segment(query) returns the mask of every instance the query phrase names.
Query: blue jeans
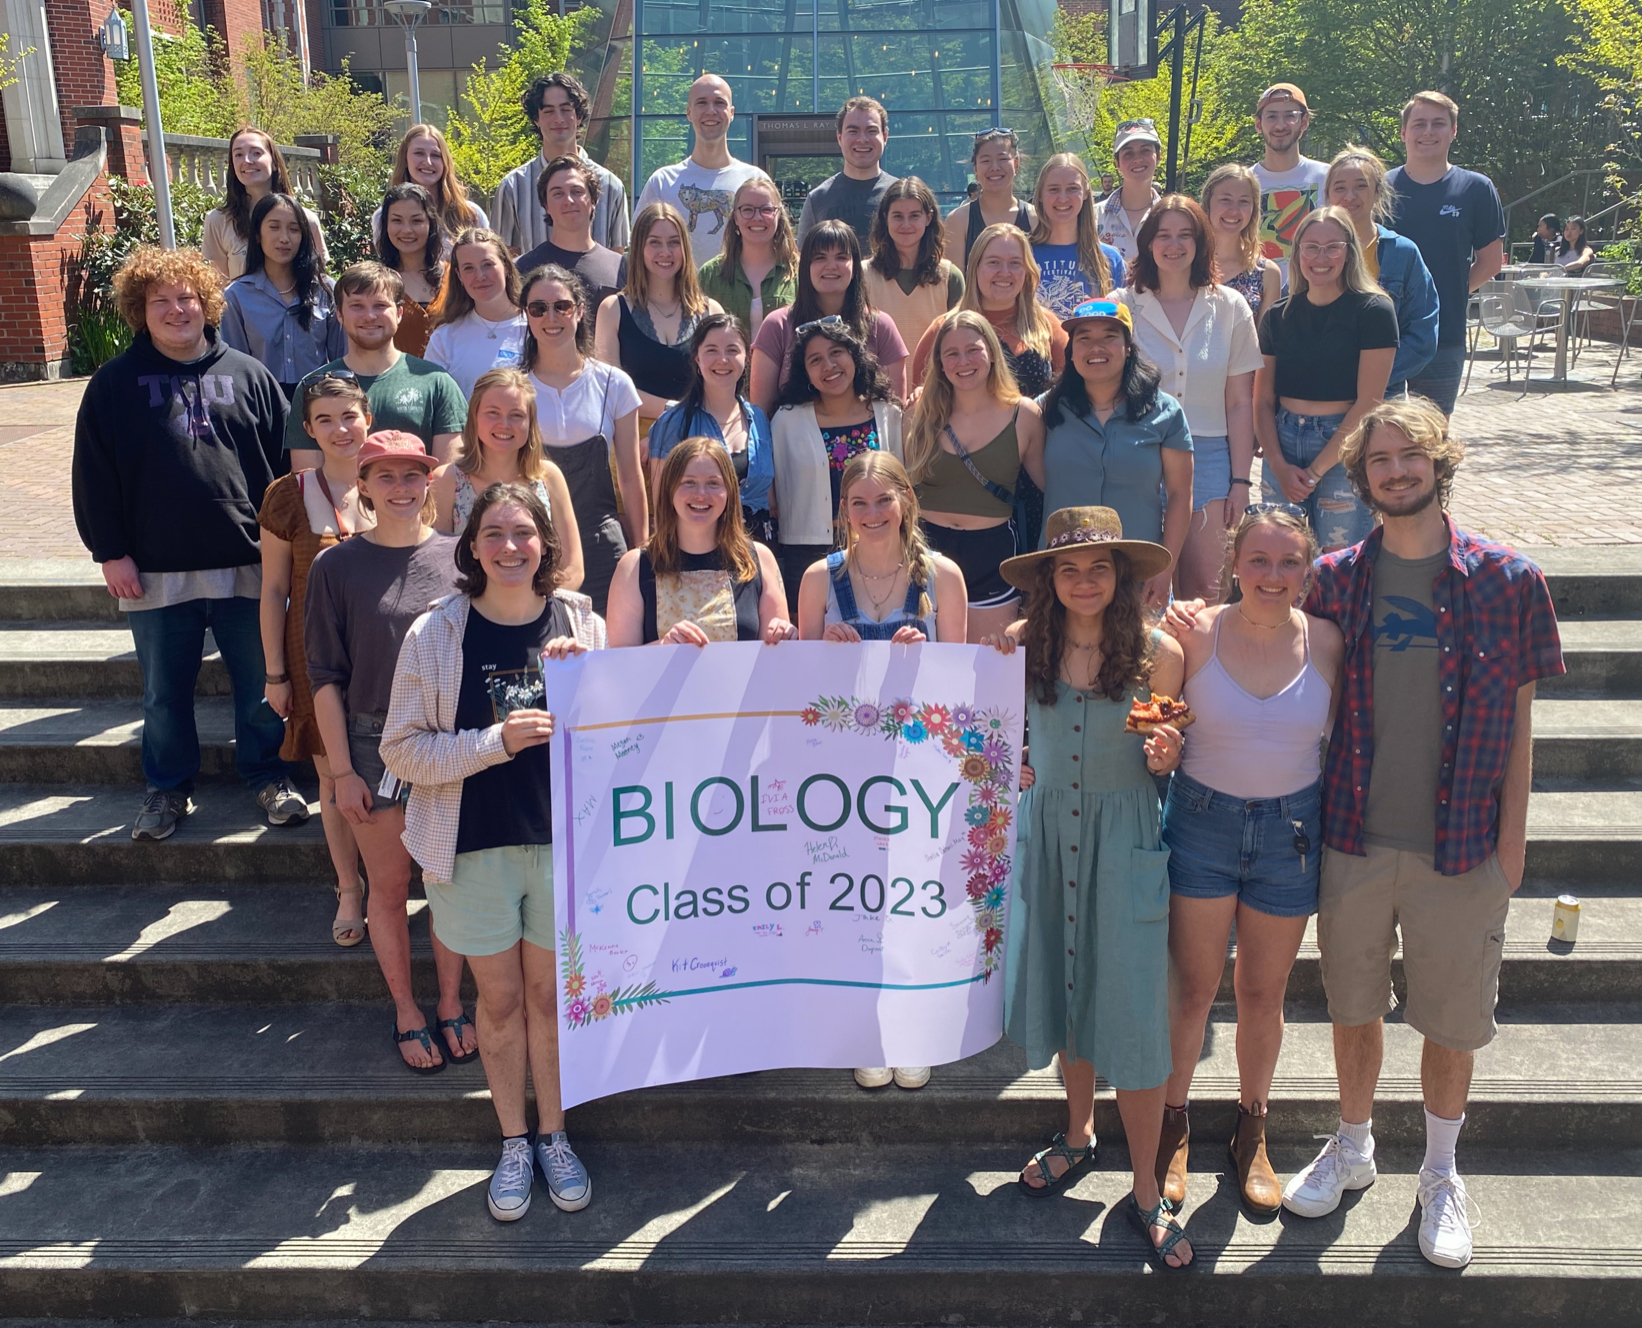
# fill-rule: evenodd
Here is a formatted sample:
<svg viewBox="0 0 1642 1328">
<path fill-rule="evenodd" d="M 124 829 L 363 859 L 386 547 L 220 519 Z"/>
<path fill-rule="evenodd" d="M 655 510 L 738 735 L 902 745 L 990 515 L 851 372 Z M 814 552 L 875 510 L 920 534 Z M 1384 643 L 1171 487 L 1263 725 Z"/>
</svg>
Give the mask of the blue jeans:
<svg viewBox="0 0 1642 1328">
<path fill-rule="evenodd" d="M 1374 526 L 1373 514 L 1356 494 L 1342 464 L 1337 464 L 1326 471 L 1308 497 L 1301 504 L 1324 551 L 1351 546 L 1366 538 Z M 1276 412 L 1276 424 L 1282 454 L 1291 466 L 1306 467 L 1322 452 L 1340 426 L 1345 415 L 1303 416 L 1279 407 Z"/>
<path fill-rule="evenodd" d="M 1407 387 L 1410 394 L 1424 396 L 1431 400 L 1446 414 L 1451 415 L 1455 407 L 1467 356 L 1467 347 L 1463 344 L 1448 346 L 1439 345 L 1433 358 L 1421 372 L 1408 380 Z"/>
<path fill-rule="evenodd" d="M 257 599 L 239 598 L 201 599 L 127 614 L 144 680 L 142 762 L 148 788 L 191 794 L 201 762 L 194 710 L 195 689 L 202 661 L 205 633 L 209 627 L 229 674 L 234 698 L 237 769 L 253 790 L 288 774 L 288 766 L 279 756 L 285 725 L 264 700 L 264 664 Z"/>
<path fill-rule="evenodd" d="M 1163 816 L 1162 837 L 1171 854 L 1168 865 L 1172 893 L 1193 898 L 1221 898 L 1233 896 L 1256 911 L 1275 917 L 1302 917 L 1317 912 L 1322 848 L 1321 781 L 1286 797 L 1244 800 L 1218 792 L 1177 770 L 1169 788 Z M 1296 847 L 1297 833 L 1308 845 L 1303 856 Z"/>
</svg>

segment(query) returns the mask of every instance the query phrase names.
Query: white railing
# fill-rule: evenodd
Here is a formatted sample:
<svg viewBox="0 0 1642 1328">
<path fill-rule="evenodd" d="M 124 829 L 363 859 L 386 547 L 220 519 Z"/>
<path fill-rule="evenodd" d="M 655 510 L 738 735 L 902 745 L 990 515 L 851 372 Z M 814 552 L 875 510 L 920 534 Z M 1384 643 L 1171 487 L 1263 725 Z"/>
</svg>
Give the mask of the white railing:
<svg viewBox="0 0 1642 1328">
<path fill-rule="evenodd" d="M 189 182 L 219 197 L 224 196 L 232 168 L 229 153 L 229 140 L 165 134 L 168 177 L 174 182 Z M 280 145 L 280 152 L 287 164 L 293 188 L 299 194 L 312 198 L 320 197 L 319 167 L 322 153 L 314 148 Z"/>
</svg>

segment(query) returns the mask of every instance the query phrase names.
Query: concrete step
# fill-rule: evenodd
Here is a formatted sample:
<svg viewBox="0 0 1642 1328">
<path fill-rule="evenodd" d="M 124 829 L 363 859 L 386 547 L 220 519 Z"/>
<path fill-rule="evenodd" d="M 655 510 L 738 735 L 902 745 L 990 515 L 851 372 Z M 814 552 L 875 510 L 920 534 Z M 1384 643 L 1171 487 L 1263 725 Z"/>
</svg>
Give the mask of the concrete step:
<svg viewBox="0 0 1642 1328">
<path fill-rule="evenodd" d="M 104 624 L 79 621 L 0 623 L 0 698 L 86 698 L 123 697 L 135 702 L 142 695 L 142 680 L 129 628 L 122 621 Z M 228 695 L 228 676 L 208 634 L 198 688 L 204 695 Z"/>
<path fill-rule="evenodd" d="M 1131 1183 L 1124 1149 L 1108 1142 L 1098 1167 L 1057 1198 L 1040 1202 L 1019 1192 L 1017 1171 L 1041 1141 L 1029 1135 L 995 1145 L 712 1147 L 585 1147 L 595 1197 L 582 1213 L 557 1213 L 539 1182 L 526 1218 L 503 1228 L 488 1217 L 483 1196 L 496 1155 L 492 1130 L 461 1146 L 287 1150 L 184 1148 L 17 1149 L 0 1152 L 10 1187 L 0 1248 L 0 1297 L 14 1315 L 196 1315 L 242 1319 L 333 1317 L 341 1306 L 360 1318 L 471 1318 L 572 1323 L 1186 1323 L 1210 1326 L 1388 1322 L 1434 1328 L 1498 1328 L 1554 1322 L 1628 1323 L 1635 1315 L 1642 1249 L 1630 1244 L 1642 1207 L 1636 1159 L 1609 1152 L 1524 1157 L 1467 1146 L 1462 1155 L 1470 1197 L 1483 1216 L 1471 1267 L 1461 1275 L 1429 1266 L 1416 1249 L 1418 1155 L 1384 1149 L 1379 1180 L 1328 1218 L 1251 1221 L 1239 1211 L 1221 1147 L 1193 1150 L 1197 1175 L 1183 1216 L 1201 1265 L 1194 1277 L 1148 1276 L 1143 1247 L 1122 1206 Z M 1284 1174 L 1310 1160 L 1312 1146 L 1278 1149 L 1272 1161 Z M 1602 1195 L 1604 1244 L 1589 1240 L 1591 1195 Z"/>
<path fill-rule="evenodd" d="M 321 882 L 332 878 L 317 811 L 304 827 L 269 828 L 248 789 L 238 785 L 207 786 L 195 794 L 196 813 L 182 821 L 172 838 L 159 844 L 132 845 L 128 833 L 141 799 L 137 786 L 0 784 L 0 885 L 220 884 L 225 883 Z M 1553 894 L 1569 886 L 1581 894 L 1629 894 L 1642 877 L 1642 790 L 1534 792 L 1529 809 L 1528 891 Z"/>
<path fill-rule="evenodd" d="M 96 564 L 86 558 L 0 558 L 0 621 L 54 620 L 115 621 L 119 616 L 118 602 L 109 594 Z"/>
<path fill-rule="evenodd" d="M 470 1063 L 427 1078 L 409 1074 L 391 1043 L 391 1010 L 385 999 L 371 1004 L 8 1006 L 0 1015 L 0 1143 L 302 1143 L 436 1141 L 481 1138 L 495 1126 L 481 1065 Z M 1031 1072 L 1020 1049 L 1005 1041 L 968 1060 L 937 1068 L 925 1090 L 863 1092 L 846 1070 L 780 1069 L 619 1095 L 574 1109 L 571 1128 L 584 1137 L 631 1142 L 895 1142 L 1030 1139 L 1063 1127 L 1066 1109 L 1057 1070 Z M 1642 1147 L 1642 1006 L 1585 1004 L 1502 1011 L 1500 1036 L 1477 1060 L 1466 1137 L 1480 1145 L 1540 1149 L 1548 1139 L 1598 1138 L 1616 1149 Z M 1301 1144 L 1336 1127 L 1339 1114 L 1330 1025 L 1321 1010 L 1292 1010 L 1272 1092 L 1272 1137 Z M 1386 1062 L 1375 1110 L 1376 1132 L 1391 1142 L 1423 1140 L 1419 1034 L 1394 1019 L 1388 1025 Z M 1211 1134 L 1234 1129 L 1238 1086 L 1232 1011 L 1221 1008 L 1214 1015 L 1193 1090 L 1194 1116 Z M 1115 1098 L 1104 1088 L 1096 1112 L 1104 1132 L 1118 1129 Z"/>
<path fill-rule="evenodd" d="M 0 700 L 0 783 L 136 784 L 142 780 L 140 757 L 142 718 L 136 698 L 71 699 L 26 698 Z M 1535 701 L 1535 778 L 1544 788 L 1577 783 L 1613 786 L 1642 782 L 1642 700 L 1553 699 Z M 225 696 L 201 696 L 195 704 L 202 758 L 201 780 L 234 782 L 232 700 Z M 314 788 L 311 770 L 304 773 L 307 788 Z"/>
<path fill-rule="evenodd" d="M 141 751 L 142 713 L 136 697 L 98 700 L 36 699 L 0 703 L 0 782 L 142 785 Z M 234 765 L 234 721 L 232 699 L 227 696 L 204 696 L 197 698 L 195 712 L 201 755 L 200 780 L 216 783 L 239 780 Z M 310 773 L 307 788 L 315 788 Z"/>
<path fill-rule="evenodd" d="M 1604 618 L 1600 619 L 1573 619 L 1559 624 L 1567 673 L 1561 676 L 1543 681 L 1538 691 L 1547 696 L 1642 696 L 1642 618 Z"/>
<path fill-rule="evenodd" d="M 83 884 L 262 884 L 292 882 L 316 883 L 334 879 L 315 803 L 309 803 L 313 814 L 306 825 L 275 828 L 268 825 L 250 790 L 239 784 L 208 787 L 195 794 L 196 812 L 182 820 L 172 837 L 160 843 L 133 844 L 129 830 L 141 803 L 141 786 L 0 784 L 0 886 L 56 882 Z"/>
<path fill-rule="evenodd" d="M 0 888 L 0 1002 L 44 1005 L 144 1002 L 377 1002 L 384 996 L 381 978 L 369 944 L 343 950 L 329 939 L 335 904 L 331 893 L 317 881 L 310 889 L 271 890 L 257 887 L 103 886 Z M 1577 945 L 1549 941 L 1553 901 L 1544 897 L 1520 897 L 1512 901 L 1502 976 L 1502 1008 L 1514 1012 L 1542 1002 L 1642 1002 L 1642 898 L 1587 898 Z M 1313 921 L 1288 983 L 1290 1005 L 1318 1009 L 1324 1002 Z M 425 900 L 410 900 L 418 989 L 432 990 L 433 973 L 425 926 Z M 1228 963 L 1220 999 L 1233 1000 L 1232 971 Z M 1394 975 L 1399 992 L 1404 988 L 1399 962 Z"/>
<path fill-rule="evenodd" d="M 1560 621 L 1642 613 L 1642 550 L 1632 546 L 1605 546 L 1601 547 L 1551 547 L 1525 548 L 1520 551 L 1534 561 L 1545 575 Z"/>
</svg>

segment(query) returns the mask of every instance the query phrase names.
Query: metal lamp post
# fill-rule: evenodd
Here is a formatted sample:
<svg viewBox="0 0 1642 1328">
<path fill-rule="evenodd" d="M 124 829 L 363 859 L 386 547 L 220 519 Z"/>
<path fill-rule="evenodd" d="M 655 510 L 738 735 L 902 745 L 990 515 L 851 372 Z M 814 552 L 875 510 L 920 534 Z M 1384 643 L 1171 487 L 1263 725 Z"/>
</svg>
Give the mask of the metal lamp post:
<svg viewBox="0 0 1642 1328">
<path fill-rule="evenodd" d="M 416 29 L 427 17 L 433 8 L 432 0 L 384 0 L 383 7 L 404 29 L 409 86 L 411 123 L 421 122 L 421 107 Z"/>
</svg>

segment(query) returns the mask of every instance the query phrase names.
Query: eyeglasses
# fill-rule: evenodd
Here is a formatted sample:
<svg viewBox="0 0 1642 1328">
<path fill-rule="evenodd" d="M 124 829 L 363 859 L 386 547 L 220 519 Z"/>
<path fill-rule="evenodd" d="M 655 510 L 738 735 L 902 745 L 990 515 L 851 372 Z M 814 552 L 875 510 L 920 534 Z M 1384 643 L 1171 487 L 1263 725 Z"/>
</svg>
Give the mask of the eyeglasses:
<svg viewBox="0 0 1642 1328">
<path fill-rule="evenodd" d="M 1343 255 L 1349 247 L 1348 242 L 1337 241 L 1326 243 L 1307 242 L 1298 246 L 1298 253 L 1304 259 L 1313 261 L 1322 258 L 1334 258 Z"/>
<path fill-rule="evenodd" d="M 777 206 L 765 204 L 767 205 L 738 205 L 736 209 L 738 215 L 742 218 L 747 220 L 766 219 L 775 217 L 781 209 Z"/>
<path fill-rule="evenodd" d="M 836 314 L 826 316 L 804 323 L 796 329 L 795 336 L 801 338 L 817 331 L 847 330 L 847 325 L 841 316 Z"/>
<path fill-rule="evenodd" d="M 977 145 L 986 140 L 993 138 L 1006 138 L 1012 143 L 1018 142 L 1018 133 L 1012 128 L 997 126 L 974 133 L 974 141 Z"/>
<path fill-rule="evenodd" d="M 1287 502 L 1268 502 L 1263 501 L 1248 503 L 1244 510 L 1244 516 L 1257 516 L 1274 513 L 1284 514 L 1302 522 L 1309 520 L 1305 509 L 1295 504 Z"/>
<path fill-rule="evenodd" d="M 561 318 L 570 316 L 577 308 L 576 303 L 568 298 L 552 301 L 534 300 L 525 305 L 525 310 L 531 318 L 544 318 L 550 311 Z"/>
<path fill-rule="evenodd" d="M 1298 123 L 1306 117 L 1306 111 L 1299 109 L 1280 110 L 1267 107 L 1260 112 L 1260 118 L 1279 122 Z"/>
</svg>

